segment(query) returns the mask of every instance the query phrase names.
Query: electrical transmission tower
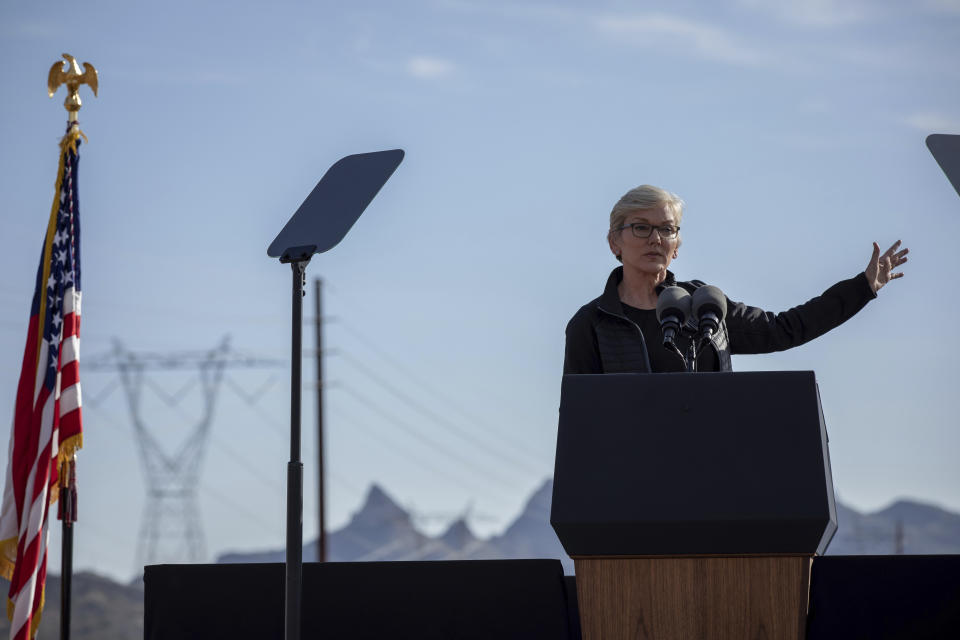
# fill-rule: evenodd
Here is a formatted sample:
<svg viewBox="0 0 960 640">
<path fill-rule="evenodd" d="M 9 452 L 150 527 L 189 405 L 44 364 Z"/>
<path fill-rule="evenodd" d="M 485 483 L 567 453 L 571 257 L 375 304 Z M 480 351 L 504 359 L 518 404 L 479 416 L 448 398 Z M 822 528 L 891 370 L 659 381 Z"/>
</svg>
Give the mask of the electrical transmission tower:
<svg viewBox="0 0 960 640">
<path fill-rule="evenodd" d="M 205 558 L 205 544 L 200 515 L 198 492 L 200 471 L 214 414 L 215 403 L 225 368 L 242 367 L 276 366 L 278 361 L 257 359 L 231 352 L 226 336 L 219 346 L 209 350 L 159 354 L 128 351 L 115 338 L 113 352 L 85 363 L 85 369 L 96 371 L 117 371 L 124 389 L 133 425 L 147 492 L 137 551 L 137 567 L 162 562 L 199 562 Z M 181 444 L 172 454 L 149 429 L 142 410 L 143 388 L 150 382 L 146 372 L 157 371 L 197 371 L 199 376 L 202 407 L 200 415 Z M 188 387 L 184 387 L 178 394 L 160 396 L 170 406 L 177 406 Z"/>
</svg>

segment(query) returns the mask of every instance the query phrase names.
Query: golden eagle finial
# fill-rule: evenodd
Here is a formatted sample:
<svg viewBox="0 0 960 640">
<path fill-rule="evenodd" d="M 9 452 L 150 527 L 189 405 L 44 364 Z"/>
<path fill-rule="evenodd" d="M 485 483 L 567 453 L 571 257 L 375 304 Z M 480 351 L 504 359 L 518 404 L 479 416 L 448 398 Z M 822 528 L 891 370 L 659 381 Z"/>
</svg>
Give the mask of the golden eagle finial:
<svg viewBox="0 0 960 640">
<path fill-rule="evenodd" d="M 82 73 L 76 59 L 69 54 L 65 53 L 61 55 L 66 60 L 66 69 L 64 69 L 64 62 L 59 61 L 54 63 L 50 69 L 48 76 L 48 94 L 51 98 L 61 84 L 66 84 L 68 93 L 63 106 L 69 111 L 71 121 L 76 121 L 77 112 L 82 105 L 78 91 L 80 84 L 88 84 L 96 97 L 98 88 L 98 73 L 92 64 L 88 62 L 83 63 L 84 69 Z"/>
</svg>

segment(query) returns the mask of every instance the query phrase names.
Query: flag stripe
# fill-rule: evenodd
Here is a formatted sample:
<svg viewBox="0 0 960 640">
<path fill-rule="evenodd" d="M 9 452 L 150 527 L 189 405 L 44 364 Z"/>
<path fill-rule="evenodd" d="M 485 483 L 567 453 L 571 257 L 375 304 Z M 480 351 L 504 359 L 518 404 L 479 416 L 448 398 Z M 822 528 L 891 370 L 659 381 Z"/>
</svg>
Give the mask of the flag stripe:
<svg viewBox="0 0 960 640">
<path fill-rule="evenodd" d="M 49 346 L 47 342 L 41 338 L 39 352 L 40 356 L 39 363 L 34 370 L 36 373 L 36 378 L 32 404 L 35 406 L 39 401 L 39 397 L 45 386 L 45 380 L 43 364 L 47 361 L 49 353 Z M 37 329 L 46 330 L 46 328 L 43 324 L 39 324 Z"/>
<path fill-rule="evenodd" d="M 79 385 L 73 385 L 61 394 L 60 401 L 61 422 L 65 413 L 79 409 L 81 405 L 80 393 L 80 389 Z"/>
<path fill-rule="evenodd" d="M 80 292 L 75 290 L 74 287 L 70 287 L 64 292 L 63 311 L 65 317 L 70 314 L 76 314 L 79 318 L 80 312 L 80 303 L 81 299 Z"/>
<path fill-rule="evenodd" d="M 71 388 L 77 386 L 78 383 L 79 369 L 75 360 L 65 366 L 61 374 L 60 384 L 61 388 L 61 396 Z M 60 413 L 61 417 L 65 412 L 61 409 Z"/>
<path fill-rule="evenodd" d="M 64 338 L 61 344 L 60 362 L 61 368 L 77 360 L 79 355 L 79 337 L 72 331 L 68 332 L 68 329 L 73 329 L 73 322 L 64 322 Z M 73 319 L 72 314 L 66 318 Z"/>
</svg>

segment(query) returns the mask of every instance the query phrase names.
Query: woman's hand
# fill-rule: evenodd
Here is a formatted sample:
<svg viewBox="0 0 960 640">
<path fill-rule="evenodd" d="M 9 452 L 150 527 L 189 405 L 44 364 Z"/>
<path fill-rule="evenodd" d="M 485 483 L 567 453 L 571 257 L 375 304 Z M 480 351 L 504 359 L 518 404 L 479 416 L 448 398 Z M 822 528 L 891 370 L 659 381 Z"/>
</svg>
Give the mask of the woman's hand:
<svg viewBox="0 0 960 640">
<path fill-rule="evenodd" d="M 876 293 L 891 280 L 902 277 L 904 273 L 892 271 L 908 260 L 906 256 L 909 250 L 905 248 L 897 251 L 902 241 L 898 240 L 881 255 L 879 245 L 874 241 L 873 246 L 873 252 L 867 267 L 864 272 L 870 287 Z"/>
</svg>

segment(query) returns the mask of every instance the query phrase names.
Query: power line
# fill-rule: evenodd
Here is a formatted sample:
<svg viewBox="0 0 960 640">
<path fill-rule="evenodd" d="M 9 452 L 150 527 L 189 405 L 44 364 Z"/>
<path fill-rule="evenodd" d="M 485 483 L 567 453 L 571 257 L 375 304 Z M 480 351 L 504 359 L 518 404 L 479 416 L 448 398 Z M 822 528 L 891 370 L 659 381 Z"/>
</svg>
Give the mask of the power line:
<svg viewBox="0 0 960 640">
<path fill-rule="evenodd" d="M 457 413 L 463 418 L 487 431 L 498 431 L 503 438 L 513 440 L 516 447 L 532 457 L 552 464 L 552 460 L 542 459 L 543 451 L 527 448 L 526 444 L 518 444 L 512 435 L 491 427 L 463 408 L 458 402 L 426 382 L 409 368 L 398 358 L 390 354 L 348 322 L 340 322 L 335 325 L 341 328 L 379 357 L 402 373 L 405 379 L 413 382 L 419 387 Z M 337 288 L 328 285 L 329 289 L 342 300 L 347 301 L 348 305 L 361 306 Z"/>
<path fill-rule="evenodd" d="M 486 479 L 492 479 L 506 487 L 515 488 L 516 483 L 507 481 L 497 475 L 481 469 L 470 460 L 462 455 L 443 446 L 419 432 L 412 426 L 389 413 L 368 397 L 345 385 L 338 387 L 356 399 L 364 406 L 378 415 L 385 420 L 392 423 L 431 448 L 450 458 L 454 459 L 473 470 Z"/>
<path fill-rule="evenodd" d="M 284 489 L 281 483 L 267 478 L 255 470 L 258 466 L 220 438 L 211 433 L 210 438 L 217 444 L 219 449 L 225 452 L 240 464 L 240 466 L 248 470 L 263 483 L 269 485 L 282 492 Z M 92 408 L 97 412 L 110 416 L 115 428 L 124 429 L 118 423 L 118 419 L 101 407 L 99 402 L 93 401 L 85 397 L 84 404 Z M 170 408 L 179 414 L 181 418 L 188 420 L 195 419 L 177 404 L 169 404 Z M 164 399 L 168 399 L 172 397 L 156 385 L 148 383 L 153 390 Z M 116 388 L 116 384 L 106 387 L 107 392 Z M 102 396 L 109 395 L 109 393 L 101 391 Z"/>
<path fill-rule="evenodd" d="M 122 431 L 126 431 L 126 427 L 121 424 L 121 419 L 108 410 L 99 403 L 93 402 L 84 394 L 82 402 L 83 402 L 83 410 L 89 409 L 93 409 L 95 413 L 107 418 L 106 424 Z"/>
<path fill-rule="evenodd" d="M 236 383 L 231 381 L 232 388 L 246 401 L 248 405 L 255 405 L 264 394 L 277 383 L 278 378 L 276 375 L 272 375 L 262 384 L 252 392 L 248 392 Z"/>
<path fill-rule="evenodd" d="M 256 465 L 222 439 L 211 432 L 208 437 L 217 444 L 218 448 L 239 463 L 240 467 L 244 468 L 247 472 L 258 479 L 264 484 L 272 487 L 280 493 L 285 490 L 283 484 L 274 479 L 270 479 L 259 472 Z M 167 394 L 148 378 L 147 382 L 158 395 L 162 394 L 162 398 L 177 401 L 167 405 L 185 420 L 194 420 L 178 403 L 183 397 L 181 393 L 184 389 L 192 388 L 195 384 L 191 382 L 183 386 L 173 397 Z"/>
<path fill-rule="evenodd" d="M 405 454 L 400 453 L 404 447 L 398 445 L 396 441 L 392 441 L 381 434 L 366 430 L 359 425 L 367 425 L 364 421 L 347 416 L 347 422 L 354 428 L 359 427 L 358 431 L 363 432 L 378 444 L 383 445 L 385 450 L 403 458 L 405 462 L 415 461 L 421 468 L 430 469 L 436 476 L 442 476 L 470 492 L 476 491 L 478 487 L 467 484 L 458 476 L 445 471 L 434 464 L 435 460 L 427 460 L 412 452 L 407 449 Z M 334 405 L 332 410 L 336 414 L 340 414 L 342 420 L 342 409 Z"/>
<path fill-rule="evenodd" d="M 272 415 L 264 410 L 256 403 L 251 403 L 245 393 L 231 377 L 228 375 L 223 378 L 226 386 L 232 390 L 239 397 L 248 403 L 248 405 L 276 434 L 282 438 L 286 438 L 289 434 L 289 427 L 282 424 Z"/>
<path fill-rule="evenodd" d="M 331 470 L 327 470 L 331 477 L 355 495 L 361 498 L 365 497 L 366 491 L 353 483 L 352 481 L 347 480 L 342 476 Z"/>
<path fill-rule="evenodd" d="M 285 490 L 283 484 L 275 479 L 270 479 L 257 470 L 257 466 L 234 449 L 228 445 L 221 439 L 211 435 L 211 439 L 217 444 L 219 449 L 238 462 L 241 467 L 264 484 L 270 486 L 279 493 L 282 494 Z"/>
<path fill-rule="evenodd" d="M 112 382 L 102 389 L 98 394 L 92 395 L 86 392 L 89 388 L 86 382 L 83 387 L 84 391 L 83 400 L 85 406 L 96 406 L 101 405 L 119 386 L 119 379 L 114 378 Z"/>
<path fill-rule="evenodd" d="M 276 533 L 277 523 L 272 523 L 209 485 L 202 483 L 198 485 L 200 490 L 207 493 L 233 508 L 236 512 L 257 523 L 265 530 Z M 270 485 L 281 493 L 285 490 L 277 482 L 266 478 L 255 471 L 256 466 L 234 449 L 218 438 L 212 437 L 221 449 L 238 461 L 240 465 L 265 484 Z M 90 403 L 88 399 L 84 405 L 93 409 L 95 413 L 108 420 L 104 423 L 121 431 L 127 431 L 119 418 L 98 403 Z M 337 474 L 332 472 L 331 477 L 349 491 L 362 498 L 364 492 L 355 485 Z M 106 531 L 92 526 L 99 534 L 106 535 Z M 175 407 L 182 417 L 186 417 L 184 413 L 180 407 Z M 107 388 L 115 388 L 115 385 Z"/>
<path fill-rule="evenodd" d="M 183 520 L 187 530 L 185 538 L 188 554 L 195 559 L 201 559 L 203 546 L 197 545 L 196 536 L 199 529 L 199 514 L 192 503 L 180 500 L 172 502 L 165 499 L 165 485 L 160 487 L 160 493 L 148 490 L 148 495 L 155 504 L 152 512 L 150 502 L 145 503 L 146 517 L 141 527 L 141 548 L 138 553 L 142 560 L 137 561 L 137 567 L 142 566 L 142 561 L 151 561 L 159 542 L 158 533 L 151 532 L 172 515 L 177 520 Z M 272 533 L 276 533 L 276 524 L 269 524 L 261 517 L 222 493 L 205 484 L 198 483 L 196 475 L 190 485 L 194 491 L 198 488 L 230 506 L 237 512 L 256 522 Z M 254 475 L 258 476 L 260 480 L 278 486 L 275 482 L 266 479 L 253 471 L 253 466 L 234 450 L 222 442 L 218 442 L 221 448 L 236 459 Z M 188 417 L 178 403 L 170 406 L 184 417 Z M 177 480 L 177 475 L 183 475 L 175 469 L 167 469 L 167 473 L 173 473 L 173 481 Z M 105 410 L 95 406 L 95 411 L 109 415 Z M 157 388 L 151 384 L 151 388 L 157 393 Z M 195 438 L 189 438 L 188 443 L 192 442 Z M 148 473 L 148 481 L 152 477 Z"/>
<path fill-rule="evenodd" d="M 276 383 L 276 377 L 270 378 L 252 393 L 247 392 L 230 375 L 224 375 L 223 380 L 229 388 L 235 392 L 237 396 L 244 400 L 251 409 L 256 412 L 275 433 L 282 438 L 288 435 L 287 427 L 279 422 L 270 414 L 262 409 L 257 403 L 264 393 Z M 235 450 L 231 448 L 216 436 L 211 435 L 212 439 L 219 444 L 220 448 L 230 454 L 255 476 L 265 483 L 277 488 L 282 493 L 285 489 L 272 480 L 267 480 L 261 475 L 253 471 L 255 465 Z M 330 474 L 344 488 L 360 497 L 364 496 L 364 491 L 334 472 Z"/>
<path fill-rule="evenodd" d="M 201 485 L 200 488 L 205 492 L 231 507 L 237 512 L 245 516 L 250 520 L 260 525 L 264 530 L 274 534 L 278 534 L 282 536 L 282 531 L 283 521 L 279 519 L 275 522 L 271 522 L 240 504 L 225 494 L 207 485 Z"/>
<path fill-rule="evenodd" d="M 226 374 L 224 380 L 228 387 L 247 403 L 250 408 L 257 413 L 278 436 L 285 438 L 289 435 L 288 425 L 281 424 L 275 417 L 262 409 L 257 403 L 265 391 L 274 385 L 276 378 L 272 377 L 253 393 L 248 393 L 234 380 Z M 360 497 L 364 496 L 364 490 L 346 480 L 331 471 L 331 476 L 351 492 Z M 336 384 L 328 381 L 327 388 L 333 388 Z M 305 384 L 304 386 L 313 386 Z"/>
<path fill-rule="evenodd" d="M 156 381 L 151 378 L 146 378 L 144 381 L 165 404 L 170 407 L 179 409 L 179 404 L 190 390 L 196 386 L 196 380 L 191 378 L 175 392 L 171 394 L 161 387 Z"/>
<path fill-rule="evenodd" d="M 507 458 L 516 465 L 523 467 L 531 473 L 538 474 L 542 471 L 529 466 L 529 461 L 495 449 L 488 442 L 451 422 L 409 396 L 348 353 L 340 352 L 340 357 L 375 382 L 388 391 L 405 404 L 479 448 L 498 458 Z"/>
</svg>

